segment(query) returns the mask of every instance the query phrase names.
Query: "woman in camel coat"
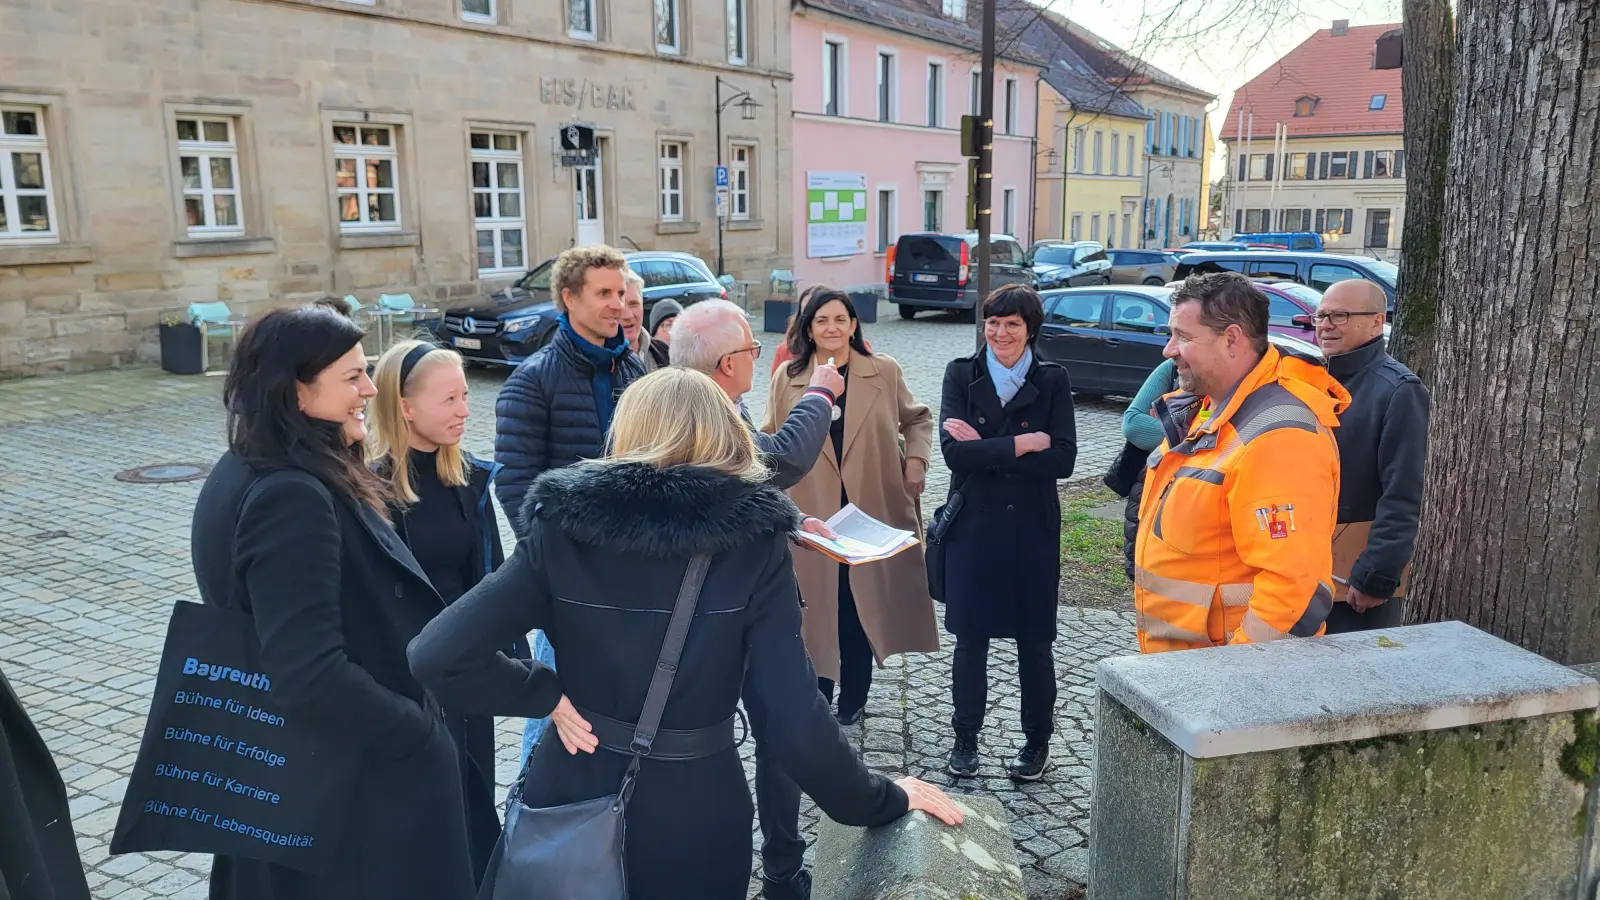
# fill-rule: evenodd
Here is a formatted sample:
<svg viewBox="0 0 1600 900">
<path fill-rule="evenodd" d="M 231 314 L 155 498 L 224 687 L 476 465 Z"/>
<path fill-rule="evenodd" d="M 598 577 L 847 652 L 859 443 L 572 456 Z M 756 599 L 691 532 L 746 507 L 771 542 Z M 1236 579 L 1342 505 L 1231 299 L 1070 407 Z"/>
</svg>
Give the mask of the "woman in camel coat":
<svg viewBox="0 0 1600 900">
<path fill-rule="evenodd" d="M 932 413 L 913 397 L 895 360 L 867 351 L 850 297 L 836 289 L 819 287 L 809 291 L 796 328 L 800 353 L 772 378 L 763 430 L 774 432 L 806 389 L 815 360 L 833 359 L 847 383 L 835 409 L 843 411 L 811 472 L 788 492 L 804 514 L 827 520 L 847 502 L 891 526 L 921 533 L 920 497 L 932 448 Z M 921 544 L 886 560 L 847 568 L 820 553 L 796 553 L 794 566 L 805 607 L 802 634 L 825 693 L 831 698 L 835 681 L 839 687 L 838 718 L 851 725 L 861 716 L 872 677 L 872 665 L 904 652 L 936 652 L 939 646 L 936 618 L 928 591 Z"/>
</svg>

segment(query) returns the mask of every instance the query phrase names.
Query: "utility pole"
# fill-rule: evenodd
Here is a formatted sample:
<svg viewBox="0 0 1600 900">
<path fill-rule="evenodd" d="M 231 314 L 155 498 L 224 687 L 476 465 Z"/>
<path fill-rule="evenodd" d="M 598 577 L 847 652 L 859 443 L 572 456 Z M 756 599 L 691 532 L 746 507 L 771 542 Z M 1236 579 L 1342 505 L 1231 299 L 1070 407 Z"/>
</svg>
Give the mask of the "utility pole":
<svg viewBox="0 0 1600 900">
<path fill-rule="evenodd" d="M 977 161 L 976 196 L 976 229 L 978 234 L 977 261 L 977 295 L 974 313 L 977 347 L 984 346 L 984 331 L 982 307 L 990 291 L 990 248 L 993 169 L 994 99 L 996 40 L 997 0 L 983 0 L 982 29 L 979 154 Z"/>
</svg>

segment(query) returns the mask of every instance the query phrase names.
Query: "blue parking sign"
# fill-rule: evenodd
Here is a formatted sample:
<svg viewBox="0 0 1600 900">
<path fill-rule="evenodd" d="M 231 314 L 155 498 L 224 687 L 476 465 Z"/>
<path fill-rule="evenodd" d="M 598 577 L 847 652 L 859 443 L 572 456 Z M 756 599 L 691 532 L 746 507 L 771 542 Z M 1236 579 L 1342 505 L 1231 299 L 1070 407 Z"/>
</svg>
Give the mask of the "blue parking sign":
<svg viewBox="0 0 1600 900">
<path fill-rule="evenodd" d="M 715 186 L 719 188 L 725 188 L 729 186 L 729 171 L 727 166 L 720 165 L 716 167 Z"/>
</svg>

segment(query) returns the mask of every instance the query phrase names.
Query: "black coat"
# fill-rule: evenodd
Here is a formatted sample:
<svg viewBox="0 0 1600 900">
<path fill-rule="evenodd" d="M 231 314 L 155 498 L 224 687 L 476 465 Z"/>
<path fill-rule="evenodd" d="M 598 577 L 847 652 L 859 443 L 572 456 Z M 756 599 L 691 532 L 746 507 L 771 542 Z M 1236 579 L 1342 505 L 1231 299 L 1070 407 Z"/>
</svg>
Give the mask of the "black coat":
<svg viewBox="0 0 1600 900">
<path fill-rule="evenodd" d="M 527 489 L 541 473 L 602 455 L 606 436 L 596 404 L 593 385 L 596 367 L 576 344 L 576 338 L 564 327 L 558 327 L 547 345 L 522 363 L 506 380 L 497 398 L 495 460 L 503 466 L 494 488 L 517 536 L 525 531 L 519 515 Z M 645 374 L 642 361 L 629 349 L 616 358 L 611 373 L 613 399 L 618 398 L 626 387 Z"/>
<path fill-rule="evenodd" d="M 494 721 L 492 716 L 470 716 L 446 710 L 446 725 L 458 746 L 474 871 L 479 878 L 486 869 L 501 830 L 495 768 L 496 763 Z M 476 525 L 477 539 L 466 570 L 473 574 L 463 584 L 468 589 L 502 564 L 504 557 L 500 529 L 489 492 L 500 465 L 466 455 L 470 468 L 468 484 L 451 490 L 465 518 Z M 414 547 L 411 523 L 431 513 L 426 500 L 412 505 L 390 504 L 390 518 L 398 535 L 408 548 Z M 525 638 L 520 638 L 507 648 L 512 655 L 526 659 L 531 655 Z M 387 467 L 380 467 L 380 474 L 388 475 Z"/>
<path fill-rule="evenodd" d="M 958 637 L 1054 641 L 1059 590 L 1061 513 L 1057 481 L 1071 476 L 1076 458 L 1075 414 L 1068 372 L 1062 366 L 1035 358 L 1023 387 L 1003 409 L 987 369 L 987 348 L 973 356 L 949 362 L 944 379 L 940 415 L 941 450 L 951 474 L 950 492 L 963 492 L 963 505 L 946 536 L 946 629 Z M 1013 436 L 1036 431 L 1050 434 L 1053 442 L 1048 450 L 1015 456 Z M 980 434 L 981 440 L 959 442 L 943 431 L 944 420 L 962 419 Z"/>
<path fill-rule="evenodd" d="M 413 670 L 445 702 L 479 714 L 542 717 L 565 692 L 575 706 L 625 722 L 637 721 L 689 556 L 702 551 L 713 555 L 661 727 L 684 730 L 708 727 L 733 716 L 743 688 L 760 697 L 769 713 L 763 738 L 783 768 L 833 819 L 849 825 L 882 825 L 903 815 L 908 805 L 902 789 L 863 767 L 820 695 L 800 634 L 801 612 L 787 538 L 800 516 L 782 492 L 702 468 L 625 465 L 585 465 L 546 473 L 527 495 L 529 530 L 506 564 L 433 621 L 410 647 Z M 738 750 L 730 748 L 691 762 L 644 759 L 627 816 L 626 861 L 631 900 L 744 900 L 750 875 L 752 806 Z M 534 752 L 524 792 L 527 806 L 548 808 L 616 793 L 630 760 L 617 752 L 570 755 L 550 728 Z M 496 653 L 510 637 L 544 628 L 557 652 L 559 674 Z"/>
<path fill-rule="evenodd" d="M 1356 589 L 1375 597 L 1390 598 L 1399 587 L 1401 575 L 1411 558 L 1418 529 L 1424 481 L 1430 402 L 1428 390 L 1414 373 L 1387 353 L 1384 339 L 1380 337 L 1360 348 L 1328 359 L 1328 371 L 1350 392 L 1352 400 L 1334 432 L 1340 455 L 1340 487 L 1337 522 L 1372 522 L 1367 545 L 1352 567 L 1348 582 Z"/>
<path fill-rule="evenodd" d="M 218 856 L 213 865 L 210 897 L 228 900 L 343 900 L 364 897 L 464 900 L 475 895 L 456 747 L 435 704 L 412 677 L 405 658 L 405 646 L 444 605 L 407 548 L 379 513 L 341 498 L 306 470 L 283 468 L 261 475 L 231 453 L 222 456 L 200 493 L 193 522 L 191 551 L 202 602 L 250 612 L 261 640 L 261 664 L 286 715 L 362 752 L 362 758 L 345 790 L 326 799 L 331 808 L 343 810 L 337 867 L 315 877 L 252 860 Z"/>
<path fill-rule="evenodd" d="M 51 754 L 4 675 L 0 671 L 0 898 L 7 900 L 89 900 L 90 895 L 78 851 L 64 786 Z"/>
</svg>

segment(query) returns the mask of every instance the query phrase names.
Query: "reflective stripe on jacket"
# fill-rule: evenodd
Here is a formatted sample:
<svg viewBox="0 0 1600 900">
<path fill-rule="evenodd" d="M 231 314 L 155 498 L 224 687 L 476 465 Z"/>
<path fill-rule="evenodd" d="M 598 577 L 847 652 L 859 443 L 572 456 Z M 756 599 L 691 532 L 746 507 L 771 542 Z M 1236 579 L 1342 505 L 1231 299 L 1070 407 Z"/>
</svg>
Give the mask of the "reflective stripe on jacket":
<svg viewBox="0 0 1600 900">
<path fill-rule="evenodd" d="M 1332 545 L 1339 488 L 1339 460 L 1332 431 L 1350 396 L 1319 363 L 1270 349 L 1230 397 L 1218 402 L 1207 420 L 1195 415 L 1202 399 L 1180 391 L 1163 397 L 1157 408 L 1168 438 L 1151 455 L 1141 503 L 1134 575 L 1140 652 L 1154 652 L 1320 635 L 1333 600 Z"/>
</svg>

